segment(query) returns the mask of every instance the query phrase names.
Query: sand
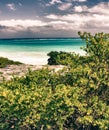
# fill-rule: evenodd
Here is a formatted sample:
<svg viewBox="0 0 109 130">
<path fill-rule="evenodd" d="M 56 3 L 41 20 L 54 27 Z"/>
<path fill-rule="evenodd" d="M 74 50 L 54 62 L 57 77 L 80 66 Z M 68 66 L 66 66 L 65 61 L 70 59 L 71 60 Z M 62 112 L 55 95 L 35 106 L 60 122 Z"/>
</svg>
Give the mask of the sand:
<svg viewBox="0 0 109 130">
<path fill-rule="evenodd" d="M 8 66 L 4 68 L 0 68 L 0 81 L 6 80 L 10 80 L 12 78 L 14 77 L 12 76 L 16 77 L 14 76 L 20 77 L 26 75 L 26 74 L 28 71 L 28 69 L 30 69 L 34 71 L 35 70 L 36 70 L 48 67 L 50 69 L 54 69 L 56 71 L 62 70 L 61 69 L 65 66 L 61 65 L 51 65 L 53 66 L 45 65 L 34 65 L 23 64 L 19 65 L 8 65 Z"/>
</svg>

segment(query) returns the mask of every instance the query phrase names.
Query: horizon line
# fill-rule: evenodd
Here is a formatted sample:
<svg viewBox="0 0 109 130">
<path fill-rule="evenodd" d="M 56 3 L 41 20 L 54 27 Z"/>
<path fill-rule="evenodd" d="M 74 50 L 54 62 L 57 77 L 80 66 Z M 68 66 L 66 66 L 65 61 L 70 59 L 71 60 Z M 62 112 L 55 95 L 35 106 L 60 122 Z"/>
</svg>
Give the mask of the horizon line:
<svg viewBox="0 0 109 130">
<path fill-rule="evenodd" d="M 79 39 L 81 37 L 39 37 L 37 38 L 0 38 L 0 40 L 6 40 L 19 39 L 19 40 L 22 39 L 76 39 L 74 38 Z"/>
</svg>

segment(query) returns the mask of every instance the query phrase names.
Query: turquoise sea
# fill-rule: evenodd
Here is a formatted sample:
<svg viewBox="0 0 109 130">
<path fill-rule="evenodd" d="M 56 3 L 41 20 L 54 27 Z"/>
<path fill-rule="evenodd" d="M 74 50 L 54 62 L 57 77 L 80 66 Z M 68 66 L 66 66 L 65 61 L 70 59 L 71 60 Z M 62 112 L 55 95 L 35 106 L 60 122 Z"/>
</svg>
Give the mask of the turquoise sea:
<svg viewBox="0 0 109 130">
<path fill-rule="evenodd" d="M 78 53 L 82 55 L 86 54 L 85 53 L 84 51 L 79 48 L 85 46 L 85 44 L 81 39 L 77 38 L 64 38 L 62 39 L 1 39 L 0 42 L 0 56 L 5 57 L 6 57 L 13 60 L 22 62 L 28 64 L 38 65 L 42 65 L 47 64 L 47 60 L 48 58 L 47 53 L 49 53 L 51 51 L 60 51 L 73 52 Z"/>
</svg>

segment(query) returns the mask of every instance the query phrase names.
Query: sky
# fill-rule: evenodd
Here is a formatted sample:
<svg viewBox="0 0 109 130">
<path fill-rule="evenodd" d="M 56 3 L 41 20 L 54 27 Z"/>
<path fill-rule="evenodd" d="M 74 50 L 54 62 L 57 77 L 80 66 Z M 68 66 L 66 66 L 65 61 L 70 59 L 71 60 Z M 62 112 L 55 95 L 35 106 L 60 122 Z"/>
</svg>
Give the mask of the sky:
<svg viewBox="0 0 109 130">
<path fill-rule="evenodd" d="M 69 37 L 76 37 L 78 36 L 77 32 L 80 31 L 85 32 L 83 31 L 90 32 L 93 34 L 99 32 L 109 33 L 109 0 L 0 0 L 0 38 L 38 38 Z"/>
</svg>

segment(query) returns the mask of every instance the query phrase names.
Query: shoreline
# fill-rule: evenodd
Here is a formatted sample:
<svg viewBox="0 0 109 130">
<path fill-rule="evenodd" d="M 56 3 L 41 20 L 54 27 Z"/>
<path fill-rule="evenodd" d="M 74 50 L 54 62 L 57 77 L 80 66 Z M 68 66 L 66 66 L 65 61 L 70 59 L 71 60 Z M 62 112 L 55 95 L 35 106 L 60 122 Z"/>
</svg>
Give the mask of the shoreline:
<svg viewBox="0 0 109 130">
<path fill-rule="evenodd" d="M 49 56 L 47 56 L 47 53 L 43 52 L 0 52 L 0 57 L 4 57 L 14 61 L 16 61 L 20 62 L 24 64 L 35 65 L 45 65 L 49 62 L 48 61 Z"/>
<path fill-rule="evenodd" d="M 1 51 L 0 53 L 0 57 L 4 57 L 14 61 L 16 61 L 20 62 L 24 64 L 35 65 L 47 65 L 49 57 L 47 54 L 50 52 L 5 52 Z M 86 55 L 86 53 L 82 50 L 75 50 L 71 52 L 67 52 L 69 53 L 73 53 L 74 52 L 76 54 L 82 55 Z M 66 52 L 68 51 L 64 51 L 62 52 Z M 59 52 L 58 50 L 57 52 Z"/>
</svg>

